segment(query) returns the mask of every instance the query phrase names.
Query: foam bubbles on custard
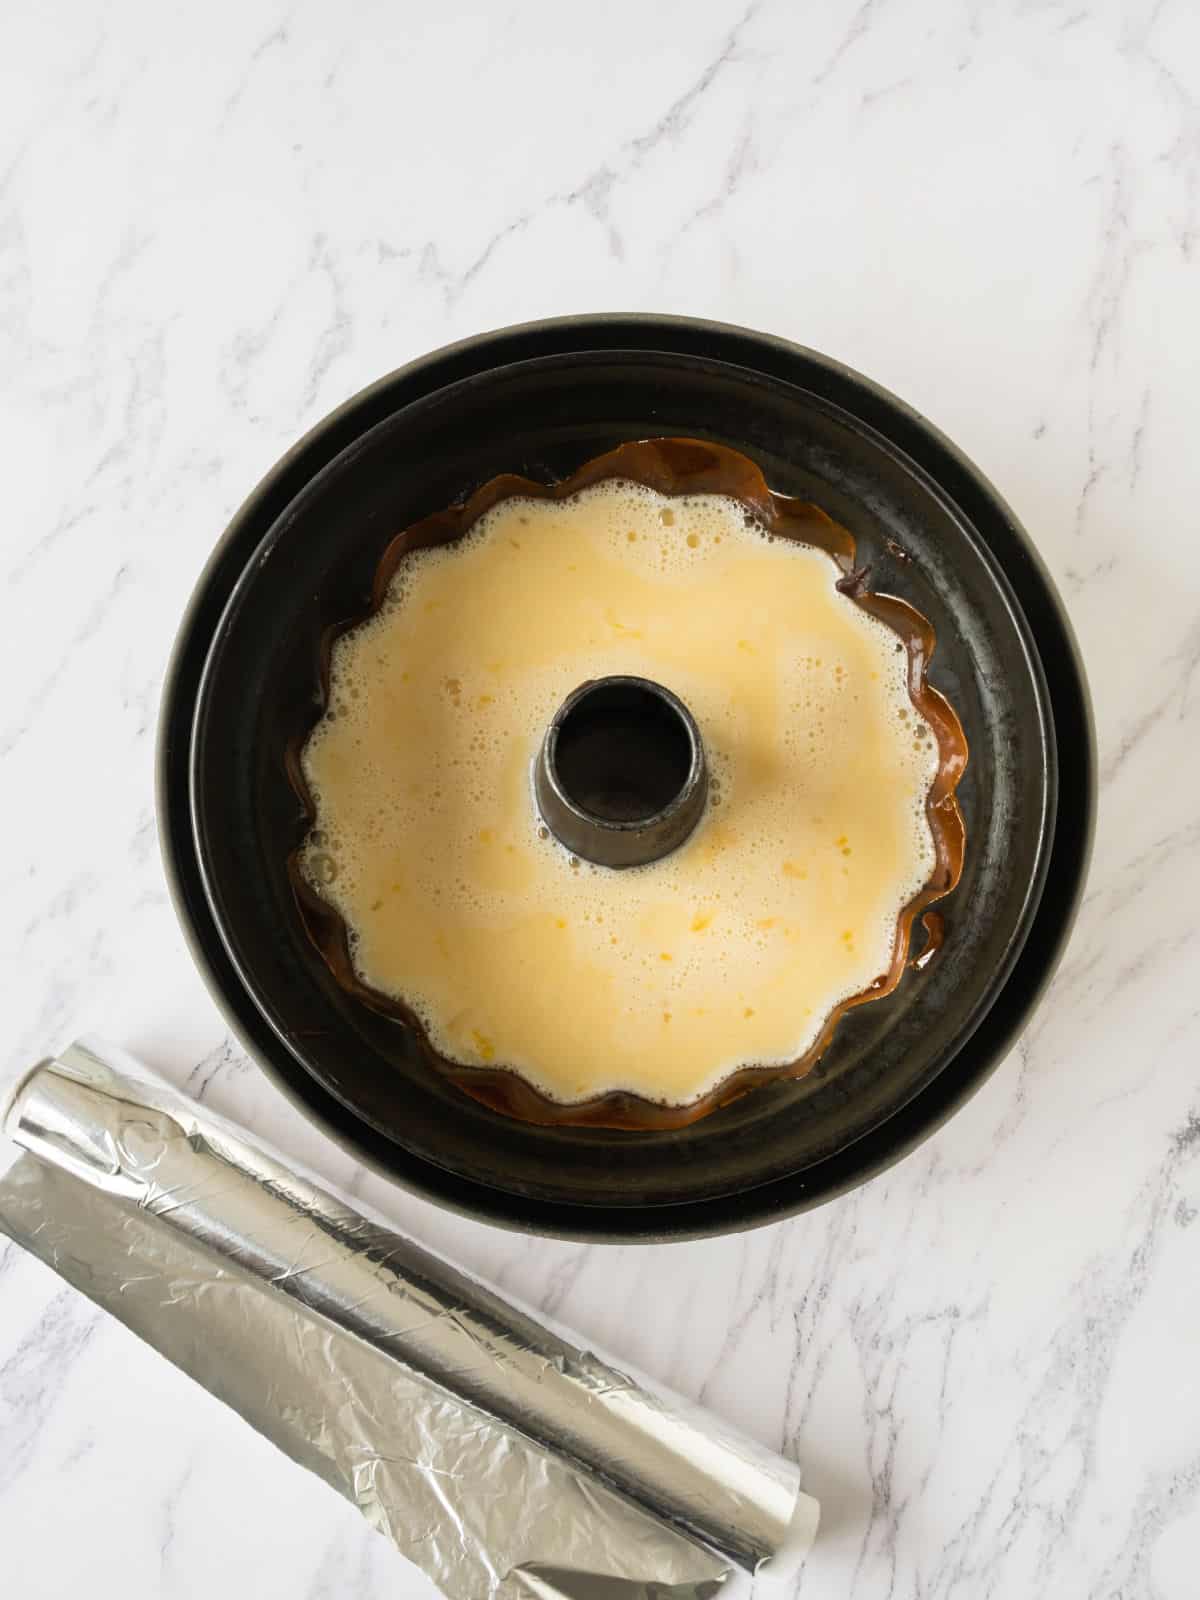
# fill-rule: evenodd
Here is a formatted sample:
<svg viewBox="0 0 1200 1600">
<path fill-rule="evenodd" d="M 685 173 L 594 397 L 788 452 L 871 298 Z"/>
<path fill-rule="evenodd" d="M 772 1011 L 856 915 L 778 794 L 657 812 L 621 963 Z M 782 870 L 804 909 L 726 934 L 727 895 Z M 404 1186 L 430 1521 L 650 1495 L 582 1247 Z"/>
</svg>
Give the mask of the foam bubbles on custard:
<svg viewBox="0 0 1200 1600">
<path fill-rule="evenodd" d="M 668 498 L 640 485 L 612 480 L 560 502 L 512 499 L 493 507 L 459 543 L 406 557 L 378 614 L 335 644 L 329 708 L 303 753 L 318 816 L 304 855 L 305 874 L 345 918 L 359 978 L 415 1008 L 440 1051 L 457 1061 L 512 1065 L 551 1096 L 569 1101 L 620 1087 L 677 1104 L 697 1097 L 741 1064 L 792 1061 L 813 1044 L 832 1008 L 871 984 L 890 967 L 900 911 L 929 880 L 935 859 L 925 802 L 938 765 L 937 740 L 908 695 L 908 654 L 893 632 L 835 589 L 838 570 L 822 551 L 771 537 L 740 503 L 716 494 Z M 532 763 L 553 712 L 582 680 L 612 673 L 637 673 L 668 685 L 692 710 L 710 765 L 709 806 L 691 838 L 670 857 L 620 873 L 571 858 L 543 825 L 533 798 Z"/>
</svg>

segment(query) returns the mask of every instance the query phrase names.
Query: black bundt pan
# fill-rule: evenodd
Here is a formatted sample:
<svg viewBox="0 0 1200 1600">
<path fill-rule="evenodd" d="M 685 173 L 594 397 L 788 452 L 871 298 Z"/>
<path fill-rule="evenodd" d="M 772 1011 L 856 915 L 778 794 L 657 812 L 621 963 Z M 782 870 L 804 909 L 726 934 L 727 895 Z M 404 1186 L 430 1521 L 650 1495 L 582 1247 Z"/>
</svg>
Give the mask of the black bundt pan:
<svg viewBox="0 0 1200 1600">
<path fill-rule="evenodd" d="M 758 333 L 700 321 L 652 316 L 599 316 L 549 320 L 480 336 L 413 362 L 357 395 L 310 432 L 256 488 L 221 538 L 185 616 L 165 687 L 159 750 L 159 818 L 168 878 L 197 963 L 250 1053 L 331 1136 L 379 1171 L 431 1199 L 490 1222 L 563 1236 L 613 1240 L 688 1238 L 747 1228 L 812 1207 L 878 1173 L 930 1134 L 977 1088 L 1014 1042 L 1056 965 L 1081 894 L 1093 825 L 1095 756 L 1086 686 L 1069 624 L 1033 547 L 997 493 L 944 437 L 894 397 L 829 358 Z M 552 481 L 623 440 L 674 434 L 715 440 L 753 456 L 775 490 L 812 499 L 854 532 L 873 587 L 905 596 L 933 621 L 939 639 L 929 679 L 948 694 L 964 722 L 972 754 L 960 792 L 968 839 L 964 879 L 945 905 L 946 947 L 925 972 L 910 972 L 893 996 L 850 1012 L 818 1067 L 805 1080 L 764 1086 L 680 1132 L 638 1132 L 536 1127 L 507 1119 L 472 1101 L 426 1065 L 403 1026 L 363 1007 L 339 990 L 301 927 L 284 865 L 303 823 L 282 763 L 286 738 L 316 710 L 316 641 L 327 624 L 363 610 L 376 564 L 391 535 L 504 471 Z"/>
</svg>

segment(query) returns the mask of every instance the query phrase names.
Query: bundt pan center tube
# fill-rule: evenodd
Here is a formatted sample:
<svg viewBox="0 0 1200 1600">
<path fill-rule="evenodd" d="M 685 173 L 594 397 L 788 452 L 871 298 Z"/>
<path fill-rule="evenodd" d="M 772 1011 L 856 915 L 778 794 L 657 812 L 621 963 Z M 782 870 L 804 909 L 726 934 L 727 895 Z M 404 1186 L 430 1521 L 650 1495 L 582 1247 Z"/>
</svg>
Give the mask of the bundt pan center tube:
<svg viewBox="0 0 1200 1600">
<path fill-rule="evenodd" d="M 590 862 L 615 869 L 648 864 L 670 854 L 690 836 L 704 810 L 709 786 L 702 739 L 690 711 L 670 690 L 647 679 L 626 675 L 610 675 L 581 684 L 563 703 L 547 729 L 535 767 L 535 792 L 539 811 L 548 828 L 566 849 Z"/>
</svg>

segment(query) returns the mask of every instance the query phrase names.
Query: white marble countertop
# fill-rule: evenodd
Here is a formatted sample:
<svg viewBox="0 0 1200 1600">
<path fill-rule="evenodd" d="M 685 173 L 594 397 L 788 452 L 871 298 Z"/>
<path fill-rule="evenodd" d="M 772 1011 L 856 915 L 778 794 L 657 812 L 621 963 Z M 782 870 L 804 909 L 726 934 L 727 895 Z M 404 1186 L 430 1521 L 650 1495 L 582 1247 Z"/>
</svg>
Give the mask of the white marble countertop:
<svg viewBox="0 0 1200 1600">
<path fill-rule="evenodd" d="M 803 1462 L 826 1515 L 801 1596 L 1193 1599 L 1200 1590 L 1200 960 L 1200 472 L 1195 391 L 1200 345 L 1200 12 L 1186 0 L 1122 4 L 750 3 L 416 6 L 298 4 L 47 6 L 19 0 L 0 19 L 0 397 L 4 460 L 0 902 L 6 1071 L 95 1029 L 371 1199 L 403 1224 Z M 156 849 L 151 762 L 157 699 L 173 631 L 207 552 L 240 499 L 288 444 L 349 393 L 412 356 L 470 332 L 541 315 L 595 309 L 660 309 L 749 323 L 835 354 L 906 397 L 959 441 L 1016 507 L 1062 588 L 1084 648 L 1096 702 L 1104 794 L 1088 900 L 1055 986 L 1018 1048 L 965 1110 L 896 1170 L 815 1214 L 741 1237 L 668 1248 L 583 1247 L 502 1233 L 448 1216 L 362 1174 L 292 1111 L 231 1040 L 191 964 L 168 901 Z M 0 1249 L 0 1592 L 17 1600 L 62 1596 L 415 1597 L 432 1591 L 354 1512 L 45 1269 Z"/>
</svg>

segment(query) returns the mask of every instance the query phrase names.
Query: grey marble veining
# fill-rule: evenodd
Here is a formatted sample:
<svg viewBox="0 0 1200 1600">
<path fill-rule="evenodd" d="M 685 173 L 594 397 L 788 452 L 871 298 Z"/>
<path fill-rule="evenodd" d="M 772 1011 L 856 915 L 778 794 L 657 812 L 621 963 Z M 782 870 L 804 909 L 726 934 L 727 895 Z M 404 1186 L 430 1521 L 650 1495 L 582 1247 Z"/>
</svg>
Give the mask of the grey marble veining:
<svg viewBox="0 0 1200 1600">
<path fill-rule="evenodd" d="M 804 1462 L 826 1519 L 798 1593 L 866 1600 L 1192 1600 L 1200 1589 L 1200 994 L 1200 454 L 1194 442 L 1200 341 L 1200 12 L 1186 0 L 1094 4 L 736 3 L 397 7 L 248 4 L 188 11 L 138 0 L 50 8 L 19 0 L 0 17 L 0 409 L 4 454 L 0 907 L 6 1072 L 88 1028 L 102 1031 L 457 1257 Z M 662 309 L 749 323 L 827 350 L 893 388 L 949 432 L 998 484 L 1032 534 L 1071 608 L 1095 692 L 1103 789 L 1095 865 L 1079 927 L 1051 992 L 1012 1056 L 964 1111 L 898 1168 L 819 1213 L 743 1237 L 667 1248 L 593 1248 L 506 1235 L 440 1213 L 366 1175 L 299 1119 L 233 1044 L 191 966 L 163 887 L 152 817 L 153 718 L 172 633 L 211 545 L 240 498 L 298 433 L 379 372 L 452 338 L 526 317 L 590 309 Z M 429 1591 L 353 1513 L 38 1265 L 0 1247 L 0 1593 L 28 1600 L 67 1594 L 377 1598 Z"/>
</svg>

